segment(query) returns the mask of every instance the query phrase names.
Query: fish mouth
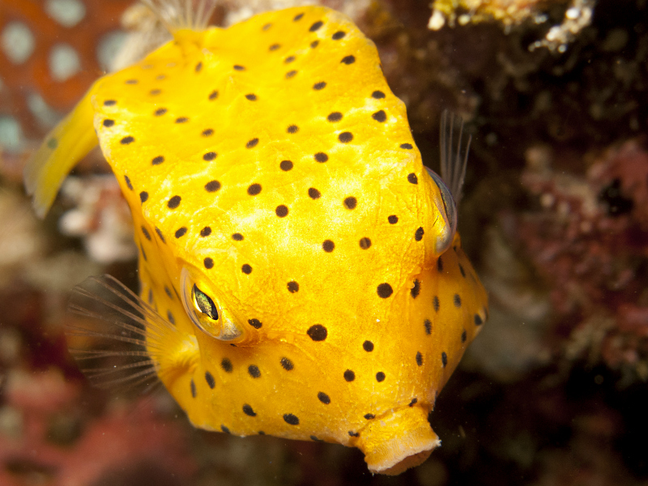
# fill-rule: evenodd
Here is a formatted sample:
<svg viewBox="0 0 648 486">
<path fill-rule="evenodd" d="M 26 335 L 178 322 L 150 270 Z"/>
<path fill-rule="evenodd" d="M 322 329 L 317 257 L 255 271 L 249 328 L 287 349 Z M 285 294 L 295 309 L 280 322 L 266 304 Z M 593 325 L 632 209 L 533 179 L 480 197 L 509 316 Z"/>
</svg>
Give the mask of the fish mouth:
<svg viewBox="0 0 648 486">
<path fill-rule="evenodd" d="M 402 408 L 373 421 L 364 428 L 355 444 L 365 455 L 365 460 L 370 472 L 388 475 L 397 475 L 408 469 L 419 465 L 427 459 L 434 448 L 438 447 L 441 443 L 437 435 L 432 429 L 427 419 L 427 413 L 419 406 Z"/>
</svg>

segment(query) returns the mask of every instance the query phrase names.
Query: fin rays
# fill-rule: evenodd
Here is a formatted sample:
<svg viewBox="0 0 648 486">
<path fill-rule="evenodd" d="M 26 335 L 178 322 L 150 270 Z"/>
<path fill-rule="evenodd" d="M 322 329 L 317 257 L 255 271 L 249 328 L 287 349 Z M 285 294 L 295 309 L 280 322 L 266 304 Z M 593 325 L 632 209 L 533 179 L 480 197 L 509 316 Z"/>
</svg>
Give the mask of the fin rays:
<svg viewBox="0 0 648 486">
<path fill-rule="evenodd" d="M 468 136 L 465 146 L 462 151 L 463 128 L 464 126 L 463 120 L 459 116 L 444 110 L 441 120 L 440 131 L 441 175 L 448 187 L 458 207 L 462 196 L 462 189 L 464 181 L 469 151 L 472 139 L 472 135 Z M 458 130 L 456 148 L 456 152 L 453 146 L 453 135 Z"/>
<path fill-rule="evenodd" d="M 162 338 L 169 340 L 169 333 L 179 334 L 178 330 L 135 294 L 111 276 L 89 277 L 73 290 L 68 309 L 72 313 L 82 317 L 81 321 L 66 327 L 67 338 L 75 343 L 70 346 L 71 353 L 81 365 L 82 370 L 93 384 L 102 388 L 112 388 L 117 387 L 124 391 L 146 384 L 148 389 L 158 381 L 159 359 L 163 352 Z M 86 346 L 88 340 L 92 341 L 90 350 Z"/>
<path fill-rule="evenodd" d="M 165 26 L 172 34 L 177 30 L 186 29 L 197 31 L 205 30 L 216 7 L 218 0 L 142 0 L 157 16 Z"/>
</svg>

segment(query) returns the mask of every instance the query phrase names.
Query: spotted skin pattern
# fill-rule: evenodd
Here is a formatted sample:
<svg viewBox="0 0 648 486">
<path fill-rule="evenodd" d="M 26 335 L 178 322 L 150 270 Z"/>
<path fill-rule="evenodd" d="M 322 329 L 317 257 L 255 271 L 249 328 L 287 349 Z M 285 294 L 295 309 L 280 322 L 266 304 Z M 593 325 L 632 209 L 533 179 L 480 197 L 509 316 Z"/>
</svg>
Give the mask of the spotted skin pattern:
<svg viewBox="0 0 648 486">
<path fill-rule="evenodd" d="M 456 236 L 451 234 L 439 187 L 425 170 L 408 126 L 404 104 L 392 94 L 383 76 L 375 47 L 345 16 L 324 7 L 303 7 L 262 14 L 226 29 L 174 32 L 175 39 L 136 65 L 98 80 L 74 113 L 51 135 L 59 149 L 43 148 L 26 176 L 42 212 L 50 204 L 62 177 L 75 161 L 64 161 L 59 147 L 71 147 L 75 138 L 92 147 L 92 119 L 102 151 L 112 167 L 132 211 L 140 257 L 141 294 L 187 338 L 165 342 L 164 349 L 148 349 L 158 368 L 158 375 L 197 427 L 243 436 L 263 433 L 286 438 L 335 442 L 363 449 L 370 471 L 394 474 L 423 461 L 439 442 L 427 419 L 437 396 L 486 318 L 487 297 Z M 188 314 L 187 289 L 194 285 L 210 299 L 202 302 L 236 332 L 230 340 L 217 339 L 211 327 L 198 328 Z M 437 243 L 450 234 L 440 255 Z M 47 185 L 50 194 L 38 194 Z"/>
</svg>

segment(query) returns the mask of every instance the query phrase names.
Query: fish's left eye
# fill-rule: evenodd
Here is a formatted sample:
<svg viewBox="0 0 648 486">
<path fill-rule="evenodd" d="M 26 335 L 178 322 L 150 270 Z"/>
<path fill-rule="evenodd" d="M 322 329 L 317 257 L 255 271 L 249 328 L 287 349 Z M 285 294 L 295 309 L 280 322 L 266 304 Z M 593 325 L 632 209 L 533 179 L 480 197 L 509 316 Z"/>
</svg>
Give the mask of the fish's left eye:
<svg viewBox="0 0 648 486">
<path fill-rule="evenodd" d="M 192 291 L 193 300 L 194 304 L 202 313 L 206 315 L 211 319 L 215 321 L 219 319 L 219 315 L 218 310 L 216 306 L 210 297 L 203 292 L 194 284 Z"/>
<path fill-rule="evenodd" d="M 226 308 L 224 302 L 218 298 L 217 291 L 206 279 L 194 277 L 188 268 L 184 268 L 181 275 L 182 301 L 185 312 L 196 328 L 211 337 L 219 340 L 240 342 L 248 337 L 242 327 Z"/>
</svg>

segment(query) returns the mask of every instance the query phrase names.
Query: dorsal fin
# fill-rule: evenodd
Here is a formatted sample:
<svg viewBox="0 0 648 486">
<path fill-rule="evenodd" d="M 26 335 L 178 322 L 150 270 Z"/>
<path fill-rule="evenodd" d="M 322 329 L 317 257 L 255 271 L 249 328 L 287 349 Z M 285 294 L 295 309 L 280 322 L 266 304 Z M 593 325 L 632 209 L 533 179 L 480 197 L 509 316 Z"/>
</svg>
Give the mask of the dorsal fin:
<svg viewBox="0 0 648 486">
<path fill-rule="evenodd" d="M 207 28 L 210 19 L 216 7 L 218 0 L 140 0 L 152 10 L 173 36 L 178 31 L 187 29 L 195 31 L 201 31 Z"/>
<path fill-rule="evenodd" d="M 458 207 L 462 196 L 462 189 L 464 181 L 468 157 L 472 136 L 469 135 L 464 149 L 462 151 L 463 125 L 463 121 L 461 117 L 453 113 L 449 113 L 448 110 L 444 110 L 441 120 L 440 131 L 441 175 L 452 195 Z M 456 150 L 453 147 L 453 138 L 455 131 L 458 131 Z"/>
</svg>

